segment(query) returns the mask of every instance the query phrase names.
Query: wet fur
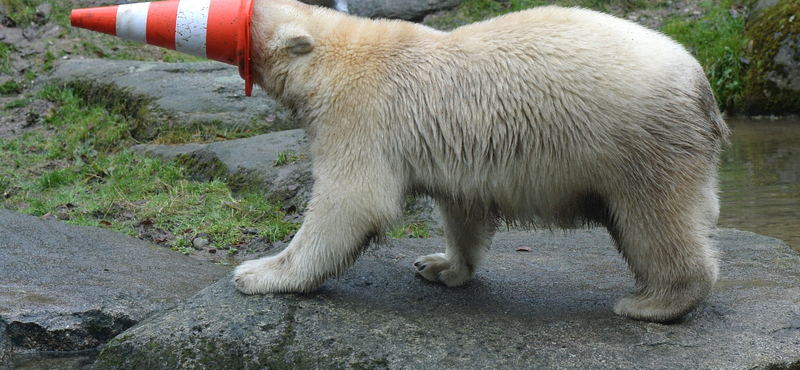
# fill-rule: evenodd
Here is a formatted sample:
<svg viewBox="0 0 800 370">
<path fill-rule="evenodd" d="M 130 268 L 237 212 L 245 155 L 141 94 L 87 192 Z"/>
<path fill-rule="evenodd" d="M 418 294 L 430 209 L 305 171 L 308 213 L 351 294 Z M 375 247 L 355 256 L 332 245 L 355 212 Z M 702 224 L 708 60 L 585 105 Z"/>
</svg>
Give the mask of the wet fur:
<svg viewBox="0 0 800 370">
<path fill-rule="evenodd" d="M 650 321 L 673 321 L 695 308 L 709 293 L 717 277 L 717 262 L 710 241 L 719 213 L 716 178 L 718 155 L 728 133 L 701 67 L 680 45 L 660 34 L 623 20 L 588 10 L 545 7 L 515 13 L 445 32 L 406 22 L 362 19 L 288 0 L 256 0 L 253 21 L 254 66 L 257 84 L 292 110 L 309 135 L 315 183 L 305 222 L 286 250 L 276 256 L 247 262 L 235 269 L 236 288 L 246 293 L 314 291 L 325 279 L 346 272 L 372 237 L 400 220 L 406 195 L 430 195 L 441 208 L 447 245 L 446 252 L 420 257 L 415 264 L 422 277 L 456 287 L 471 279 L 490 244 L 500 219 L 529 226 L 533 221 L 568 228 L 594 223 L 606 226 L 634 274 L 639 291 L 622 298 L 614 308 L 619 315 Z"/>
</svg>

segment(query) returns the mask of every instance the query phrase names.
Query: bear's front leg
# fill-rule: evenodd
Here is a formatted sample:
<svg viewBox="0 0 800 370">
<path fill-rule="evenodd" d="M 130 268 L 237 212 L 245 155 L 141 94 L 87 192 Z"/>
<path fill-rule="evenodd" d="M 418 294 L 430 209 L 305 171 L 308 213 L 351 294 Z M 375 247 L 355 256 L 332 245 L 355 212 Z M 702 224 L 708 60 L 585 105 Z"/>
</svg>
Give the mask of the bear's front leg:
<svg viewBox="0 0 800 370">
<path fill-rule="evenodd" d="M 387 225 L 402 214 L 402 195 L 395 185 L 384 181 L 390 177 L 384 177 L 383 183 L 357 176 L 361 181 L 342 181 L 336 182 L 317 179 L 314 188 L 314 196 L 310 202 L 304 223 L 285 250 L 274 256 L 245 262 L 235 269 L 233 280 L 238 290 L 247 294 L 258 294 L 282 292 L 313 292 L 328 278 L 340 275 L 350 267 L 376 233 L 383 233 Z"/>
<path fill-rule="evenodd" d="M 419 274 L 429 281 L 440 282 L 450 287 L 460 286 L 471 279 L 488 249 L 496 227 L 493 216 L 478 212 L 468 210 L 448 201 L 437 201 L 443 218 L 443 224 L 446 243 L 446 253 L 439 253 L 423 256 L 417 259 L 414 264 Z"/>
<path fill-rule="evenodd" d="M 246 294 L 258 294 L 284 292 L 309 292 L 315 290 L 327 277 L 335 272 L 335 268 L 327 267 L 331 263 L 327 261 L 316 261 L 314 249 L 322 248 L 318 241 L 314 241 L 307 235 L 305 223 L 296 234 L 286 249 L 274 256 L 244 262 L 235 269 L 234 276 L 234 281 L 238 290 Z"/>
</svg>

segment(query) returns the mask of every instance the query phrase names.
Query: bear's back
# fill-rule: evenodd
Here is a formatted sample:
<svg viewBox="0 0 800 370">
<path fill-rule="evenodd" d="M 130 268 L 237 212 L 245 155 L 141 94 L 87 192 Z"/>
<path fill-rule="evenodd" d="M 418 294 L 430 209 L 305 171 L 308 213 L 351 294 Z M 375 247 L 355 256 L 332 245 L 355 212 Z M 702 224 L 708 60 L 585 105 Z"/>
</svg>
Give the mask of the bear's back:
<svg viewBox="0 0 800 370">
<path fill-rule="evenodd" d="M 517 12 L 458 28 L 449 35 L 449 41 L 468 54 L 482 54 L 491 53 L 504 60 L 520 58 L 522 62 L 528 62 L 540 74 L 554 73 L 562 75 L 576 71 L 596 71 L 594 80 L 615 79 L 620 83 L 629 86 L 641 85 L 642 78 L 650 79 L 666 77 L 673 79 L 680 75 L 689 76 L 696 72 L 702 73 L 702 68 L 685 48 L 667 36 L 629 21 L 606 14 L 586 9 L 547 6 Z M 672 82 L 685 87 L 689 81 Z"/>
</svg>

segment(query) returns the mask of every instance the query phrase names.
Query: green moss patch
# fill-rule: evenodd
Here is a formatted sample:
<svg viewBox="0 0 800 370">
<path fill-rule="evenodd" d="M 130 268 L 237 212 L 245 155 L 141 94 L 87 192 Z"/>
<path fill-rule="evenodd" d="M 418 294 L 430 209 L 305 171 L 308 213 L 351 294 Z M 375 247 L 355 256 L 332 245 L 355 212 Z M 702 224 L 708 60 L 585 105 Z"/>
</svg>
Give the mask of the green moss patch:
<svg viewBox="0 0 800 370">
<path fill-rule="evenodd" d="M 775 80 L 786 80 L 788 76 L 787 66 L 776 62 L 776 57 L 782 48 L 789 48 L 790 54 L 794 55 L 796 68 L 800 65 L 800 50 L 800 0 L 783 0 L 778 2 L 773 6 L 760 12 L 750 22 L 747 34 L 752 41 L 752 49 L 748 55 L 751 61 L 750 67 L 747 71 L 742 109 L 744 114 L 792 114 L 800 113 L 800 91 L 790 89 L 779 85 Z"/>
</svg>

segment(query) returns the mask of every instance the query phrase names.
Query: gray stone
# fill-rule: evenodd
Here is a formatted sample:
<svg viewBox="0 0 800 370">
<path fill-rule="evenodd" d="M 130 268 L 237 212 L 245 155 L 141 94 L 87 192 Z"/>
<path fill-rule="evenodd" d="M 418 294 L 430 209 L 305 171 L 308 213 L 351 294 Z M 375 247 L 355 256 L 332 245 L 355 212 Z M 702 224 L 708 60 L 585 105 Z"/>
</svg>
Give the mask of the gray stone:
<svg viewBox="0 0 800 370">
<path fill-rule="evenodd" d="M 634 288 L 633 280 L 605 231 L 594 229 L 571 231 L 512 232 L 498 234 L 484 266 L 479 269 L 475 280 L 463 287 L 452 289 L 415 277 L 412 263 L 418 255 L 441 251 L 442 239 L 404 239 L 370 247 L 349 272 L 325 283 L 318 292 L 306 295 L 280 294 L 248 296 L 238 293 L 226 277 L 168 312 L 149 319 L 121 334 L 105 346 L 93 368 L 98 369 L 195 369 L 334 368 L 443 369 L 492 368 L 604 369 L 613 368 L 662 369 L 746 369 L 792 364 L 800 367 L 800 271 L 800 256 L 779 240 L 735 230 L 721 230 L 716 239 L 722 251 L 720 280 L 708 300 L 681 322 L 669 325 L 632 321 L 612 314 L 613 301 Z M 533 252 L 517 252 L 517 247 L 532 247 Z"/>
<path fill-rule="evenodd" d="M 251 98 L 245 96 L 244 83 L 236 67 L 217 62 L 175 63 L 146 62 L 111 60 L 71 59 L 63 61 L 56 66 L 52 72 L 42 78 L 40 82 L 53 81 L 99 81 L 113 84 L 134 94 L 152 97 L 158 107 L 174 116 L 175 120 L 184 124 L 219 122 L 232 129 L 252 128 L 269 124 L 279 129 L 293 126 L 289 113 L 258 88 L 254 88 Z"/>
<path fill-rule="evenodd" d="M 346 6 L 347 0 L 301 0 L 301 2 L 311 5 L 321 6 L 336 9 L 340 9 L 345 8 L 346 10 Z"/>
<path fill-rule="evenodd" d="M 74 351 L 96 348 L 149 315 L 172 306 L 179 300 L 190 296 L 227 272 L 230 268 L 199 261 L 128 236 L 100 228 L 74 226 L 17 213 L 0 208 L 0 317 L 0 364 L 15 353 L 47 351 Z"/>
<path fill-rule="evenodd" d="M 386 0 L 347 0 L 348 13 L 371 18 L 387 18 L 400 19 L 414 21 L 420 21 L 427 15 L 439 11 L 453 8 L 461 4 L 461 0 L 408 0 L 404 1 Z"/>
<path fill-rule="evenodd" d="M 301 208 L 310 197 L 313 181 L 311 177 L 311 165 L 307 155 L 307 139 L 303 130 L 288 130 L 237 140 L 216 142 L 208 144 L 170 145 L 137 145 L 131 149 L 140 154 L 170 160 L 182 157 L 190 172 L 196 180 L 208 180 L 221 175 L 244 183 L 232 184 L 236 186 L 258 186 L 266 190 L 273 199 L 288 205 L 293 204 Z M 280 152 L 297 155 L 297 161 L 278 165 L 276 161 Z"/>
</svg>

